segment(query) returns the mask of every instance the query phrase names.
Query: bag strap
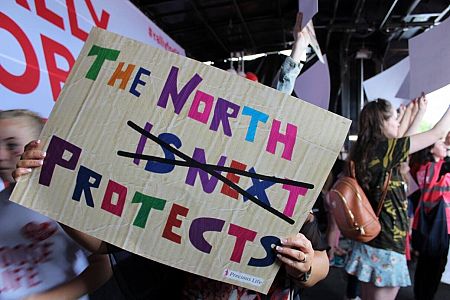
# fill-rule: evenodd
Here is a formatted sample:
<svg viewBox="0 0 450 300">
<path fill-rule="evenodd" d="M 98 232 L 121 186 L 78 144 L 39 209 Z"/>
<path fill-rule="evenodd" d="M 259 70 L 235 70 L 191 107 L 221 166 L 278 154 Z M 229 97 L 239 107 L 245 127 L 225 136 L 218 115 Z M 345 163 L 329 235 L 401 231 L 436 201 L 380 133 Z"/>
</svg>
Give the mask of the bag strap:
<svg viewBox="0 0 450 300">
<path fill-rule="evenodd" d="M 349 176 L 355 179 L 356 179 L 356 177 L 355 164 L 353 160 L 350 160 L 349 163 L 348 168 L 349 168 L 348 170 Z"/>
<path fill-rule="evenodd" d="M 392 173 L 392 169 L 388 174 L 384 184 L 384 189 L 381 197 L 379 202 L 376 214 L 376 215 L 378 218 L 380 214 L 384 203 L 385 197 L 386 197 L 388 188 Z"/>
<path fill-rule="evenodd" d="M 380 214 L 384 203 L 385 197 L 386 197 L 388 188 L 392 173 L 392 169 L 388 174 L 386 179 L 384 183 L 384 189 L 382 195 L 380 199 L 376 213 L 376 215 L 378 218 Z M 350 160 L 349 163 L 349 174 L 351 177 L 356 179 L 355 164 L 353 160 Z"/>
<path fill-rule="evenodd" d="M 443 160 L 438 161 L 440 162 L 431 162 L 431 166 L 426 170 L 429 171 L 429 169 L 432 169 L 432 177 L 429 184 L 426 181 L 428 175 L 425 176 L 425 185 L 433 186 L 437 184 L 439 177 L 441 169 L 443 162 Z"/>
</svg>

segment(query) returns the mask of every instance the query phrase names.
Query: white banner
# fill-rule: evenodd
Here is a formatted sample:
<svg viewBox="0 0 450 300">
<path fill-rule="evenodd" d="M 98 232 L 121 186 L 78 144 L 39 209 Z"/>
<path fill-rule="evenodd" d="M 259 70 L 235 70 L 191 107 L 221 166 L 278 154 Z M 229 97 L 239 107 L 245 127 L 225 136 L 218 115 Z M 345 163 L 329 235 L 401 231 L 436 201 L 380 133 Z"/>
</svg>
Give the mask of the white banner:
<svg viewBox="0 0 450 300">
<path fill-rule="evenodd" d="M 0 110 L 19 108 L 25 108 L 37 112 L 44 117 L 48 116 L 75 61 L 92 27 L 96 26 L 140 41 L 147 44 L 184 55 L 184 50 L 153 23 L 128 0 L 54 0 L 50 1 L 2 0 L 0 4 L 0 98 Z"/>
</svg>

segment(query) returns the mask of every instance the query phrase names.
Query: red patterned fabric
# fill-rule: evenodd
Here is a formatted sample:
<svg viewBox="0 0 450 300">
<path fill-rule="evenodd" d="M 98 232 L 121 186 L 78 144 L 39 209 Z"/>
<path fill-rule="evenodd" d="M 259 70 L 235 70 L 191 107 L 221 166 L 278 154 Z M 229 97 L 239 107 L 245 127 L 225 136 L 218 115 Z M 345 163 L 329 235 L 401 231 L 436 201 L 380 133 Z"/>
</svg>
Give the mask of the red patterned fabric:
<svg viewBox="0 0 450 300">
<path fill-rule="evenodd" d="M 447 222 L 448 233 L 450 234 L 450 173 L 447 173 L 440 177 L 441 169 L 445 161 L 441 160 L 438 162 L 430 162 L 422 166 L 417 173 L 417 177 L 418 183 L 422 193 L 420 201 L 424 201 L 425 208 L 431 208 L 435 206 L 437 202 L 443 199 L 447 204 L 446 210 Z M 418 210 L 416 210 L 413 227 L 413 228 L 417 230 Z"/>
</svg>

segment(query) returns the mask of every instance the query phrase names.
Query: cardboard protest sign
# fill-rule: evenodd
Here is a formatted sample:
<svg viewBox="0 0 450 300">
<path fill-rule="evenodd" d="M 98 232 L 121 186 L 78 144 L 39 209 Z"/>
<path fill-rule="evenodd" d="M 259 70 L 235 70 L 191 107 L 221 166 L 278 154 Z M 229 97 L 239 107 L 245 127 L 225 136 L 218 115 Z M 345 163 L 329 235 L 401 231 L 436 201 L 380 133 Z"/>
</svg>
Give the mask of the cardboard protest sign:
<svg viewBox="0 0 450 300">
<path fill-rule="evenodd" d="M 11 199 L 79 230 L 156 261 L 207 277 L 267 293 L 280 266 L 271 247 L 282 239 L 298 232 L 314 202 L 342 146 L 350 124 L 349 120 L 272 89 L 173 53 L 153 48 L 133 40 L 94 27 L 73 68 L 41 136 L 43 147 L 47 154 L 42 167 L 18 182 Z"/>
</svg>

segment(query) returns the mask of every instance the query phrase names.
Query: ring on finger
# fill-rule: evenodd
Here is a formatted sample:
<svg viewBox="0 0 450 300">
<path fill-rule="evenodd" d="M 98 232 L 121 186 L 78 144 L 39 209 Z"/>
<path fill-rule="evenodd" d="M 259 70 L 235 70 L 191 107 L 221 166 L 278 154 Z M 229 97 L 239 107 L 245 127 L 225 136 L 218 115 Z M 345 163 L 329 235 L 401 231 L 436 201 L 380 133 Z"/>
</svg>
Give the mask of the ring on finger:
<svg viewBox="0 0 450 300">
<path fill-rule="evenodd" d="M 306 254 L 301 261 L 300 259 L 299 262 L 301 263 L 305 263 L 306 261 Z"/>
</svg>

